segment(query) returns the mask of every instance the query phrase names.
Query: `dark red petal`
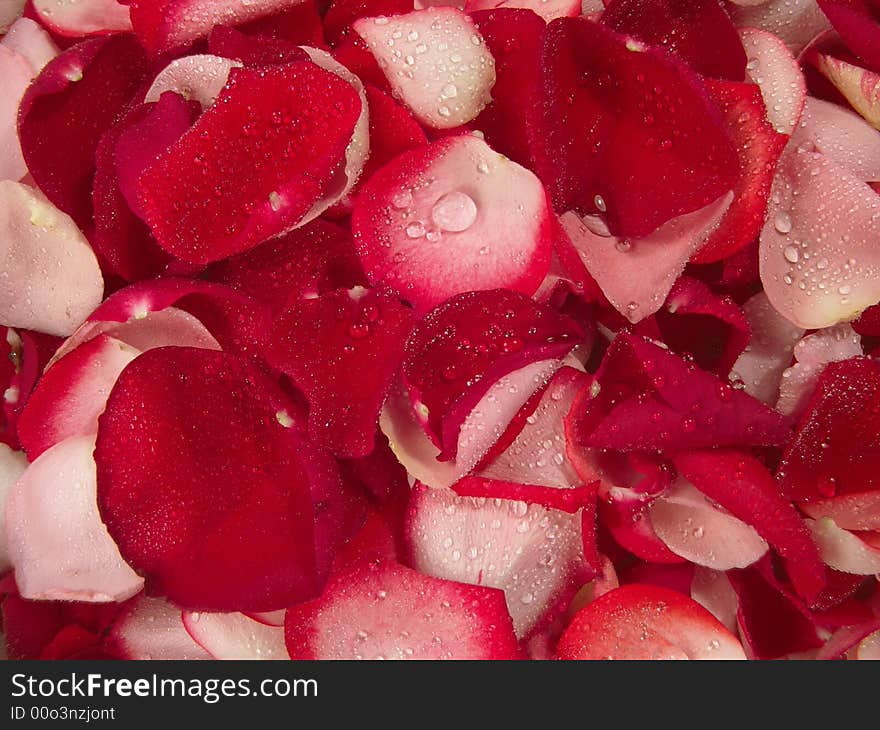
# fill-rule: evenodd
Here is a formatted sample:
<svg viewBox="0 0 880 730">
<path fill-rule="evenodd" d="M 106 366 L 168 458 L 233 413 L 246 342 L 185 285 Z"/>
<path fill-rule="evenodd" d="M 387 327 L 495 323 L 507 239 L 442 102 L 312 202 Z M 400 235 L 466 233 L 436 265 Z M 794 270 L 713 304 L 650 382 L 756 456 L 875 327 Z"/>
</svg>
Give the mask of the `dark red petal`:
<svg viewBox="0 0 880 730">
<path fill-rule="evenodd" d="M 138 196 L 150 227 L 161 245 L 179 258 L 194 263 L 208 263 L 242 252 L 273 236 L 296 227 L 327 190 L 341 166 L 362 106 L 351 84 L 307 61 L 256 70 L 235 68 L 216 103 L 203 114 L 195 125 L 142 175 Z"/>
<path fill-rule="evenodd" d="M 880 8 L 874 0 L 818 0 L 818 4 L 848 47 L 864 61 L 873 71 L 880 71 Z"/>
<path fill-rule="evenodd" d="M 217 263 L 209 269 L 209 277 L 267 305 L 275 315 L 295 305 L 300 298 L 321 295 L 339 288 L 349 288 L 367 284 L 349 232 L 338 225 L 319 219 L 284 235 L 270 240 L 252 250 Z"/>
<path fill-rule="evenodd" d="M 867 358 L 855 358 L 828 365 L 821 375 L 796 432 L 780 464 L 778 476 L 785 494 L 796 501 L 815 501 L 843 495 L 874 492 L 880 489 L 880 372 L 880 363 Z"/>
<path fill-rule="evenodd" d="M 351 458 L 367 455 L 373 447 L 375 430 L 380 410 L 403 356 L 403 346 L 412 326 L 412 312 L 390 293 L 377 290 L 358 289 L 339 290 L 316 297 L 299 299 L 275 321 L 266 353 L 270 363 L 289 376 L 304 393 L 309 402 L 309 433 L 316 441 L 327 444 L 337 455 Z"/>
<path fill-rule="evenodd" d="M 836 631 L 825 643 L 816 655 L 817 660 L 828 660 L 845 659 L 848 652 L 858 646 L 861 641 L 875 632 L 880 631 L 880 618 L 875 618 L 857 625 L 844 627 Z"/>
<path fill-rule="evenodd" d="M 409 488 L 406 469 L 400 464 L 390 447 L 387 437 L 377 429 L 374 448 L 367 456 L 354 459 L 340 460 L 340 465 L 344 473 L 351 479 L 360 484 L 369 495 L 382 504 L 408 496 Z"/>
<path fill-rule="evenodd" d="M 766 111 L 760 88 L 753 84 L 706 80 L 706 90 L 718 109 L 733 141 L 739 158 L 739 175 L 734 187 L 734 201 L 716 230 L 691 259 L 697 263 L 707 263 L 723 259 L 743 249 L 757 238 L 763 225 L 775 167 L 788 140 L 787 136 L 775 130 L 766 117 Z"/>
<path fill-rule="evenodd" d="M 532 167 L 532 157 L 529 124 L 537 124 L 540 101 L 539 90 L 541 69 L 540 56 L 545 24 L 536 14 L 524 9 L 500 8 L 475 12 L 472 17 L 495 60 L 496 81 L 492 89 L 492 100 L 472 123 L 473 127 L 482 131 L 487 141 L 492 147 L 521 165 Z"/>
<path fill-rule="evenodd" d="M 596 375 L 597 385 L 585 390 L 569 416 L 570 437 L 574 446 L 630 450 L 648 449 L 671 450 L 731 445 L 781 445 L 787 442 L 791 432 L 783 417 L 759 401 L 646 339 L 626 333 L 617 334 Z"/>
<path fill-rule="evenodd" d="M 292 45 L 319 48 L 326 47 L 319 8 L 317 0 L 299 0 L 299 2 L 284 2 L 286 7 L 278 11 L 236 25 L 236 30 L 255 38 L 260 44 L 270 40 L 286 41 Z"/>
<path fill-rule="evenodd" d="M 286 426 L 286 398 L 273 382 L 248 363 L 228 354 L 189 348 L 158 348 L 141 355 L 119 377 L 101 417 L 95 455 L 98 468 L 98 501 L 103 519 L 127 560 L 146 577 L 151 590 L 195 610 L 270 611 L 313 596 L 316 590 L 313 509 L 309 475 L 298 451 L 307 447 Z"/>
<path fill-rule="evenodd" d="M 825 584 L 825 568 L 813 539 L 803 519 L 794 508 L 781 494 L 778 486 L 767 468 L 756 459 L 744 452 L 729 450 L 683 452 L 674 457 L 675 465 L 681 474 L 711 500 L 722 506 L 734 516 L 752 526 L 773 548 L 783 559 L 788 575 L 799 594 L 811 602 L 818 596 Z"/>
<path fill-rule="evenodd" d="M 677 55 L 695 71 L 703 75 L 742 82 L 745 74 L 746 58 L 738 33 L 719 0 L 610 0 L 601 18 L 601 23 L 620 33 L 631 35 L 649 44 L 661 46 Z"/>
<path fill-rule="evenodd" d="M 635 563 L 622 570 L 619 574 L 620 584 L 628 584 L 633 583 L 656 586 L 669 589 L 690 597 L 692 584 L 696 568 L 695 564 L 689 563 L 673 564 L 669 565 L 645 563 Z"/>
<path fill-rule="evenodd" d="M 415 4 L 410 0 L 332 0 L 324 16 L 324 28 L 328 41 L 335 45 L 342 39 L 351 36 L 350 25 L 359 18 L 385 16 L 403 14 L 413 10 Z"/>
<path fill-rule="evenodd" d="M 140 320 L 149 320 L 149 315 L 172 307 L 184 310 L 198 319 L 224 349 L 236 353 L 254 357 L 259 354 L 270 327 L 270 317 L 267 308 L 222 284 L 170 277 L 131 285 L 107 298 L 56 354 L 56 358 L 85 341 L 103 332 L 122 340 L 139 349 L 147 349 L 142 343 L 145 336 L 150 342 L 154 335 L 147 327 L 145 332 L 139 332 L 137 326 Z M 134 330 L 130 336 L 120 331 L 124 328 Z"/>
<path fill-rule="evenodd" d="M 217 27 L 211 32 L 208 42 L 209 53 L 226 58 L 238 60 L 247 66 L 259 66 L 281 64 L 308 59 L 308 55 L 297 45 L 285 39 L 248 35 L 235 28 Z"/>
<path fill-rule="evenodd" d="M 738 640 L 703 607 L 688 597 L 667 588 L 631 583 L 604 594 L 577 613 L 561 638 L 557 647 L 558 658 L 570 660 L 631 660 L 676 659 L 708 660 L 715 659 L 744 659 L 743 650 Z"/>
<path fill-rule="evenodd" d="M 518 648 L 502 591 L 429 577 L 390 561 L 374 562 L 362 561 L 332 577 L 320 599 L 288 610 L 285 625 L 287 648 L 292 659 L 473 659 L 518 659 Z"/>
<path fill-rule="evenodd" d="M 457 448 L 457 437 L 464 420 L 492 385 L 503 376 L 537 361 L 560 359 L 572 349 L 582 335 L 582 330 L 573 320 L 520 294 L 501 289 L 460 294 L 434 309 L 415 329 L 407 344 L 403 368 L 404 377 L 417 410 L 423 410 L 422 419 L 427 422 L 428 432 L 445 453 L 454 456 Z"/>
<path fill-rule="evenodd" d="M 388 94 L 367 83 L 364 87 L 369 106 L 369 134 L 370 154 L 362 175 L 364 180 L 368 179 L 374 172 L 398 155 L 409 150 L 427 145 L 427 139 L 421 127 L 411 114 Z"/>
<path fill-rule="evenodd" d="M 727 376 L 734 363 L 749 343 L 751 333 L 749 325 L 742 311 L 730 297 L 719 296 L 700 280 L 684 275 L 677 281 L 666 300 L 665 306 L 656 313 L 655 320 L 664 341 L 672 351 L 693 359 L 702 369 L 713 372 L 723 378 Z"/>
<path fill-rule="evenodd" d="M 668 220 L 699 209 L 722 196 L 734 186 L 738 169 L 735 150 L 723 125 L 699 81 L 682 64 L 666 54 L 583 18 L 558 19 L 548 25 L 542 59 L 544 67 L 544 119 L 535 144 L 544 146 L 536 167 L 551 193 L 557 212 L 574 209 L 581 213 L 603 213 L 613 234 L 621 236 L 646 236 Z"/>
<path fill-rule="evenodd" d="M 775 659 L 817 648 L 822 645 L 810 616 L 799 602 L 774 582 L 769 582 L 763 572 L 754 567 L 748 569 L 731 571 L 727 574 L 739 600 L 737 615 L 739 628 L 750 657 L 757 659 Z"/>
<path fill-rule="evenodd" d="M 60 54 L 46 66 L 25 94 L 19 109 L 19 135 L 25 160 L 33 179 L 49 200 L 72 217 L 79 227 L 87 232 L 92 228 L 92 183 L 95 172 L 95 152 L 102 134 L 109 129 L 141 83 L 147 71 L 147 62 L 141 47 L 132 34 L 118 34 L 84 41 Z"/>
</svg>

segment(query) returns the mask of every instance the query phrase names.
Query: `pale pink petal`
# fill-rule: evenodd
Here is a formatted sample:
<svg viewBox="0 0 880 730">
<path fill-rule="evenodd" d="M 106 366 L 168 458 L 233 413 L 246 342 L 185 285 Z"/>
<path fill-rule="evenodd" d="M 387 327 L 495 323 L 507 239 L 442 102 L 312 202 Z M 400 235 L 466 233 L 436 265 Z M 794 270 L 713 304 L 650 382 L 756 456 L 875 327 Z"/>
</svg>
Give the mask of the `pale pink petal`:
<svg viewBox="0 0 880 730">
<path fill-rule="evenodd" d="M 110 32 L 131 30 L 131 23 L 128 6 L 113 0 L 33 0 L 33 7 L 39 17 L 47 26 L 60 35 L 77 37 Z"/>
<path fill-rule="evenodd" d="M 104 284 L 98 263 L 90 246 L 71 218 L 56 208 L 34 189 L 11 181 L 0 181 L 0 322 L 6 326 L 26 328 L 58 336 L 66 336 L 73 332 L 101 302 Z"/>
<path fill-rule="evenodd" d="M 12 449 L 5 444 L 0 443 L 0 575 L 6 572 L 13 566 L 8 553 L 5 523 L 6 504 L 9 493 L 26 469 L 28 465 L 26 457 L 23 453 Z"/>
<path fill-rule="evenodd" d="M 744 391 L 765 403 L 773 405 L 777 402 L 782 374 L 791 361 L 794 346 L 804 334 L 804 330 L 795 326 L 774 309 L 764 292 L 759 292 L 744 303 L 743 309 L 750 327 L 752 335 L 750 342 L 733 366 L 729 377 L 733 384 L 741 383 Z"/>
<path fill-rule="evenodd" d="M 846 98 L 849 102 L 873 127 L 880 129 L 880 74 L 825 54 L 817 54 L 815 61 L 817 67 Z"/>
<path fill-rule="evenodd" d="M 0 180 L 20 180 L 27 172 L 20 145 L 17 128 L 17 114 L 20 101 L 35 74 L 27 60 L 23 56 L 0 43 Z"/>
<path fill-rule="evenodd" d="M 781 159 L 773 186 L 767 219 L 760 237 L 760 275 L 766 294 L 777 311 L 796 325 L 808 329 L 818 329 L 854 319 L 865 309 L 880 300 L 880 248 L 876 245 L 880 214 L 880 196 L 869 186 L 824 155 L 804 146 L 788 149 Z"/>
<path fill-rule="evenodd" d="M 818 520 L 806 520 L 825 563 L 836 570 L 857 575 L 870 575 L 880 573 L 880 549 L 872 547 L 852 533 L 836 525 L 831 518 L 825 517 Z"/>
<path fill-rule="evenodd" d="M 748 79 L 759 86 L 767 109 L 767 118 L 777 131 L 783 134 L 792 134 L 801 117 L 806 96 L 806 86 L 804 78 L 796 59 L 782 41 L 771 33 L 753 28 L 742 28 L 740 34 L 748 60 L 746 68 Z"/>
<path fill-rule="evenodd" d="M 257 621 L 241 613 L 209 613 L 183 612 L 183 624 L 191 637 L 215 659 L 224 660 L 277 660 L 289 658 L 285 643 L 283 626 L 271 626 Z"/>
<path fill-rule="evenodd" d="M 135 660 L 207 660 L 213 657 L 190 637 L 183 624 L 181 609 L 164 599 L 141 596 L 118 618 L 110 632 L 109 639 L 112 648 L 120 652 L 123 658 Z"/>
<path fill-rule="evenodd" d="M 36 76 L 59 52 L 57 47 L 49 35 L 39 24 L 29 18 L 19 18 L 9 29 L 3 38 L 0 44 L 22 56 L 27 61 Z"/>
<path fill-rule="evenodd" d="M 144 101 L 148 103 L 157 102 L 163 93 L 170 91 L 177 93 L 186 99 L 196 101 L 204 108 L 211 106 L 226 83 L 231 69 L 243 65 L 238 61 L 207 54 L 183 56 L 171 61 L 156 77 L 147 92 Z"/>
<path fill-rule="evenodd" d="M 702 209 L 670 220 L 645 238 L 633 241 L 619 239 L 600 230 L 592 220 L 586 222 L 573 212 L 562 214 L 560 221 L 590 275 L 594 278 L 611 304 L 631 322 L 636 323 L 657 311 L 663 304 L 669 292 L 690 258 L 708 238 L 720 221 L 732 202 L 733 194 L 729 193 Z"/>
<path fill-rule="evenodd" d="M 380 65 L 397 97 L 426 125 L 439 129 L 452 128 L 468 122 L 475 118 L 488 102 L 495 79 L 495 61 L 469 16 L 457 9 L 445 7 L 428 9 L 392 17 L 362 18 L 353 24 L 354 29 L 365 41 Z"/>
<path fill-rule="evenodd" d="M 9 494 L 6 512 L 6 525 L 10 558 L 15 568 L 16 582 L 22 596 L 34 600 L 75 600 L 93 602 L 118 602 L 137 594 L 143 587 L 143 581 L 122 558 L 99 515 L 96 499 L 96 475 L 93 455 L 95 436 L 69 438 L 45 452 L 29 466 Z"/>
<path fill-rule="evenodd" d="M 765 2 L 759 2 L 752 0 L 733 0 L 728 6 L 735 24 L 739 27 L 750 27 L 762 29 L 780 37 L 794 54 L 798 54 L 813 38 L 831 27 L 830 23 L 819 8 L 815 0 L 769 0 Z"/>
<path fill-rule="evenodd" d="M 736 593 L 724 572 L 697 566 L 694 572 L 691 587 L 691 597 L 714 615 L 733 634 L 737 634 L 737 621 L 738 599 Z"/>
</svg>

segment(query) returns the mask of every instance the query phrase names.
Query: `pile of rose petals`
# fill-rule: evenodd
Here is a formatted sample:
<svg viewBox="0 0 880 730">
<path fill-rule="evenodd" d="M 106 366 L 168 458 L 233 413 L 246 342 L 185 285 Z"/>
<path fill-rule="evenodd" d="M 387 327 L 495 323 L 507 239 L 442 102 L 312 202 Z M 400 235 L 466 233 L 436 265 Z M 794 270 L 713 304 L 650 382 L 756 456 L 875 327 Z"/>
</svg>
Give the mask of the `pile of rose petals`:
<svg viewBox="0 0 880 730">
<path fill-rule="evenodd" d="M 879 659 L 880 649 L 880 6 L 879 0 L 414 0 L 19 0 L 0 7 L 0 323 L 0 604 L 9 658 L 258 659 Z"/>
</svg>

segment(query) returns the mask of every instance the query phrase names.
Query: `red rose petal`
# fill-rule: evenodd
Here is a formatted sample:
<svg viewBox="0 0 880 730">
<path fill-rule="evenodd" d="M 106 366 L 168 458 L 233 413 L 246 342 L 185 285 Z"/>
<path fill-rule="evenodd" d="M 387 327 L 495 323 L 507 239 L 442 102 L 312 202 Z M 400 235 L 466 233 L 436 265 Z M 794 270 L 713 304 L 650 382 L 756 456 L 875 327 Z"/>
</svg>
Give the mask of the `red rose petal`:
<svg viewBox="0 0 880 730">
<path fill-rule="evenodd" d="M 285 625 L 287 647 L 292 659 L 472 659 L 518 659 L 518 648 L 502 593 L 496 590 L 429 577 L 389 561 L 376 563 L 361 562 L 334 576 L 320 599 L 288 610 Z"/>
<path fill-rule="evenodd" d="M 377 170 L 399 155 L 409 150 L 422 147 L 427 144 L 427 139 L 419 124 L 406 109 L 386 93 L 369 84 L 365 84 L 365 92 L 369 107 L 369 132 L 370 154 L 363 172 L 363 179 L 367 180 Z"/>
<path fill-rule="evenodd" d="M 821 375 L 796 433 L 781 462 L 778 476 L 785 494 L 798 501 L 811 501 L 878 491 L 880 487 L 880 439 L 876 414 L 880 406 L 880 363 L 866 358 L 855 358 L 828 365 Z"/>
<path fill-rule="evenodd" d="M 410 564 L 421 572 L 442 578 L 498 588 L 504 591 L 517 636 L 522 637 L 535 629 L 554 605 L 562 598 L 571 598 L 578 589 L 592 577 L 592 570 L 586 566 L 582 553 L 581 520 L 579 516 L 516 501 L 461 497 L 446 489 L 432 489 L 417 484 L 410 499 L 405 527 Z M 556 567 L 555 571 L 547 571 L 548 566 Z"/>
<path fill-rule="evenodd" d="M 208 263 L 244 251 L 271 237 L 296 227 L 317 201 L 326 193 L 341 165 L 361 109 L 356 92 L 349 83 L 311 63 L 302 62 L 256 70 L 234 69 L 218 100 L 183 137 L 146 170 L 140 181 L 140 201 L 154 235 L 162 246 L 181 259 L 195 263 Z M 256 160 L 261 160 L 258 175 L 252 174 Z"/>
<path fill-rule="evenodd" d="M 42 23 L 54 33 L 64 36 L 80 37 L 94 35 L 101 35 L 121 31 L 132 30 L 128 7 L 116 0 L 75 0 L 71 2 L 64 0 L 33 0 L 33 8 Z"/>
<path fill-rule="evenodd" d="M 605 594 L 577 613 L 559 641 L 557 652 L 560 659 L 595 660 L 601 659 L 624 660 L 672 659 L 710 660 L 717 659 L 745 659 L 744 653 L 738 640 L 698 603 L 674 591 L 654 586 L 631 584 Z"/>
<path fill-rule="evenodd" d="M 289 376 L 309 400 L 309 433 L 317 441 L 325 444 L 339 456 L 358 457 L 367 455 L 373 448 L 373 436 L 381 408 L 403 356 L 403 346 L 411 328 L 412 312 L 390 293 L 357 288 L 349 290 L 339 290 L 313 298 L 301 299 L 279 316 L 273 327 L 267 352 L 270 363 Z"/>
<path fill-rule="evenodd" d="M 740 167 L 739 178 L 734 187 L 734 200 L 718 227 L 691 258 L 696 263 L 708 263 L 723 259 L 745 248 L 757 238 L 763 225 L 776 164 L 788 140 L 786 136 L 776 131 L 766 118 L 766 108 L 758 85 L 706 80 L 706 90 L 715 102 L 736 145 Z"/>
<path fill-rule="evenodd" d="M 242 254 L 224 260 L 211 267 L 209 277 L 267 305 L 277 315 L 298 303 L 299 299 L 318 296 L 340 288 L 349 288 L 367 284 L 350 235 L 346 230 L 332 223 L 319 219 L 302 227 L 267 242 Z"/>
<path fill-rule="evenodd" d="M 848 47 L 863 60 L 875 71 L 880 71 L 880 11 L 873 0 L 818 0 L 819 6 Z"/>
<path fill-rule="evenodd" d="M 679 453 L 675 458 L 675 465 L 681 474 L 711 500 L 719 504 L 736 517 L 750 525 L 767 541 L 782 558 L 792 582 L 799 594 L 812 601 L 823 588 L 825 580 L 823 565 L 816 547 L 803 520 L 791 504 L 781 495 L 780 490 L 769 471 L 758 461 L 744 452 L 729 450 Z"/>
<path fill-rule="evenodd" d="M 739 600 L 737 619 L 743 641 L 751 659 L 776 659 L 818 648 L 822 645 L 813 622 L 801 604 L 776 584 L 769 582 L 763 572 L 756 567 L 743 570 L 729 571 L 728 576 Z"/>
<path fill-rule="evenodd" d="M 147 71 L 147 62 L 136 38 L 128 33 L 87 40 L 65 51 L 46 66 L 25 94 L 19 110 L 19 136 L 28 170 L 43 193 L 57 206 L 72 217 L 79 227 L 88 233 L 92 223 L 92 182 L 95 172 L 95 151 L 102 135 L 109 129 L 141 83 Z"/>
<path fill-rule="evenodd" d="M 880 638 L 880 617 L 855 626 L 845 627 L 835 632 L 826 642 L 816 655 L 816 659 L 823 660 L 845 659 L 848 652 L 855 649 L 859 659 L 863 658 L 860 654 L 860 645 L 863 641 L 876 633 Z"/>
<path fill-rule="evenodd" d="M 481 130 L 490 146 L 519 164 L 532 168 L 532 150 L 528 124 L 539 122 L 536 118 L 540 106 L 539 89 L 541 73 L 540 56 L 545 28 L 541 18 L 528 10 L 505 8 L 479 11 L 472 14 L 472 18 L 495 60 L 496 80 L 492 90 L 492 99 L 472 123 L 473 128 Z"/>
<path fill-rule="evenodd" d="M 610 0 L 599 22 L 618 32 L 633 36 L 651 45 L 662 46 L 678 56 L 695 71 L 706 76 L 741 81 L 745 75 L 746 57 L 736 29 L 718 0 L 618 0 Z"/>
<path fill-rule="evenodd" d="M 225 85 L 232 69 L 241 64 L 231 59 L 207 54 L 180 57 L 172 61 L 156 75 L 144 98 L 145 103 L 158 102 L 165 92 L 172 91 L 188 101 L 196 101 L 204 109 L 212 105 Z"/>
<path fill-rule="evenodd" d="M 407 345 L 403 368 L 404 379 L 417 410 L 421 411 L 430 436 L 446 454 L 454 456 L 457 450 L 457 437 L 464 421 L 491 386 L 503 376 L 532 363 L 561 358 L 575 346 L 582 330 L 574 321 L 520 294 L 501 289 L 458 295 L 434 310 L 415 328 Z"/>
<path fill-rule="evenodd" d="M 248 35 L 235 28 L 221 27 L 214 28 L 209 37 L 208 47 L 211 54 L 240 62 L 247 66 L 259 66 L 289 63 L 295 61 L 307 60 L 308 56 L 304 50 L 294 43 L 282 38 Z"/>
<path fill-rule="evenodd" d="M 371 283 L 394 287 L 422 313 L 458 293 L 503 287 L 528 294 L 535 291 L 548 270 L 552 243 L 551 212 L 543 186 L 532 173 L 492 151 L 483 141 L 471 136 L 456 136 L 400 155 L 370 178 L 360 191 L 351 220 L 358 250 Z"/>
<path fill-rule="evenodd" d="M 158 348 L 142 355 L 121 373 L 101 417 L 95 455 L 98 466 L 98 501 L 103 519 L 129 561 L 146 575 L 152 590 L 167 595 L 184 606 L 199 610 L 273 610 L 312 596 L 316 590 L 313 515 L 309 476 L 297 450 L 305 447 L 285 425 L 286 398 L 273 382 L 245 362 L 227 354 L 189 348 Z M 141 427 L 131 430 L 133 417 Z"/>
<path fill-rule="evenodd" d="M 101 521 L 95 500 L 94 435 L 71 438 L 54 446 L 33 462 L 9 494 L 6 507 L 6 520 L 9 554 L 16 571 L 16 580 L 23 597 L 44 600 L 72 600 L 109 602 L 125 600 L 142 590 L 143 581 L 122 558 L 119 550 Z"/>
<path fill-rule="evenodd" d="M 677 281 L 666 300 L 665 307 L 657 312 L 655 320 L 664 341 L 672 351 L 692 357 L 702 369 L 714 372 L 723 377 L 728 375 L 732 366 L 750 341 L 750 327 L 743 312 L 731 298 L 717 295 L 701 281 L 684 275 Z"/>
<path fill-rule="evenodd" d="M 206 36 L 216 26 L 241 24 L 297 6 L 304 0 L 252 0 L 248 3 L 213 0 L 129 0 L 132 25 L 145 47 L 155 55 L 179 48 Z"/>
<path fill-rule="evenodd" d="M 668 450 L 729 445 L 781 445 L 789 439 L 790 430 L 783 418 L 760 402 L 641 337 L 620 333 L 615 339 L 608 351 L 596 376 L 598 387 L 587 390 L 569 414 L 572 443 L 579 446 L 625 450 L 649 449 Z"/>
<path fill-rule="evenodd" d="M 545 113 L 538 143 L 544 146 L 536 168 L 551 193 L 556 211 L 574 209 L 581 213 L 602 212 L 612 233 L 622 237 L 646 236 L 668 220 L 706 206 L 733 187 L 738 169 L 734 147 L 699 83 L 684 66 L 662 52 L 582 18 L 554 20 L 548 27 L 543 50 Z"/>
</svg>

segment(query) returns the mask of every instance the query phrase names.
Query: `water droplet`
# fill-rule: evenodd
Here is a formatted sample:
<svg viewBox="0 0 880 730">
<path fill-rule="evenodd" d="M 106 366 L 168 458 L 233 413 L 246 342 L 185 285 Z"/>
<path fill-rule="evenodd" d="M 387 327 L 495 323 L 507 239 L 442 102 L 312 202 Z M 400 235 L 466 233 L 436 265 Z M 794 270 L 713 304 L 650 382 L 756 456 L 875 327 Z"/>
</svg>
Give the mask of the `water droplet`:
<svg viewBox="0 0 880 730">
<path fill-rule="evenodd" d="M 774 226 L 777 231 L 782 234 L 787 234 L 791 232 L 792 228 L 792 220 L 789 214 L 784 211 L 779 211 L 774 218 Z"/>
<path fill-rule="evenodd" d="M 789 245 L 784 248 L 783 255 L 786 261 L 790 263 L 796 263 L 800 260 L 800 255 L 796 246 Z"/>
<path fill-rule="evenodd" d="M 596 195 L 594 198 L 594 203 L 596 207 L 599 211 L 603 213 L 607 211 L 607 205 L 604 199 L 601 195 Z"/>
<path fill-rule="evenodd" d="M 405 230 L 407 236 L 412 239 L 416 239 L 420 238 L 425 235 L 425 229 L 424 225 L 420 222 L 416 221 L 408 225 Z"/>
<path fill-rule="evenodd" d="M 444 231 L 457 232 L 465 231 L 473 225 L 477 216 L 477 206 L 473 199 L 465 193 L 460 191 L 453 191 L 440 197 L 432 208 L 431 214 L 432 220 L 437 227 Z"/>
</svg>

